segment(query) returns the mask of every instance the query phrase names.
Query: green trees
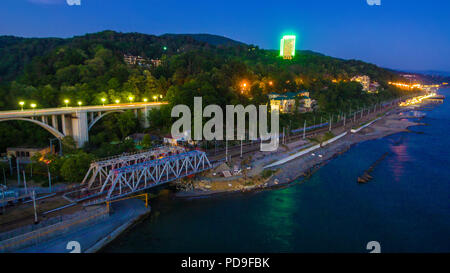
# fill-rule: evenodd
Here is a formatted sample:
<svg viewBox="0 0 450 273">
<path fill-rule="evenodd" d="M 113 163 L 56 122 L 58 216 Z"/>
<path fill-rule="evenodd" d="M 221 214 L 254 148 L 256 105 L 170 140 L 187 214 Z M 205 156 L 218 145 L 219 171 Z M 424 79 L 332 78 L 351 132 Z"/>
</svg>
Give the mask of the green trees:
<svg viewBox="0 0 450 273">
<path fill-rule="evenodd" d="M 137 119 L 132 111 L 125 111 L 127 112 L 121 114 L 117 116 L 117 121 L 118 125 L 121 135 L 121 139 L 123 139 L 129 135 L 136 127 L 138 123 Z"/>
<path fill-rule="evenodd" d="M 65 181 L 77 183 L 81 182 L 85 175 L 89 167 L 91 162 L 94 158 L 93 156 L 82 151 L 78 151 L 77 153 L 71 154 L 64 159 L 62 164 L 60 168 L 60 172 Z"/>
</svg>

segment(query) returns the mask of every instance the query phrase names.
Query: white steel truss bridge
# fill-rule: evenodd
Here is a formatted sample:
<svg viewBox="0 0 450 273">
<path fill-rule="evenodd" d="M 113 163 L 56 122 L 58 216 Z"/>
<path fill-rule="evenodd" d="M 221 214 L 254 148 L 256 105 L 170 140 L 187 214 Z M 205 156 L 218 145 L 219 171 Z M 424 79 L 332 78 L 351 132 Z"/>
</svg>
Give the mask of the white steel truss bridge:
<svg viewBox="0 0 450 273">
<path fill-rule="evenodd" d="M 185 177 L 189 177 L 212 168 L 211 162 L 203 151 L 194 150 L 192 151 L 179 153 L 135 164 L 132 164 L 114 169 L 110 169 L 105 179 L 101 181 L 100 185 L 90 189 L 87 187 L 78 191 L 70 193 L 66 196 L 75 201 L 81 201 L 89 199 L 89 203 L 93 204 L 122 197 L 144 190 Z"/>
<path fill-rule="evenodd" d="M 128 166 L 111 171 L 100 189 L 100 193 L 107 191 L 106 199 L 108 200 L 117 198 L 139 191 L 143 190 L 165 183 L 173 181 L 177 179 L 193 175 L 212 168 L 212 166 L 205 152 L 195 150 L 187 152 L 141 163 Z"/>
<path fill-rule="evenodd" d="M 103 184 L 109 173 L 112 170 L 152 160 L 185 152 L 185 148 L 174 146 L 160 146 L 155 148 L 141 152 L 137 153 L 117 156 L 106 158 L 91 163 L 90 167 L 83 180 L 80 186 L 87 186 L 87 189 L 95 188 Z"/>
</svg>

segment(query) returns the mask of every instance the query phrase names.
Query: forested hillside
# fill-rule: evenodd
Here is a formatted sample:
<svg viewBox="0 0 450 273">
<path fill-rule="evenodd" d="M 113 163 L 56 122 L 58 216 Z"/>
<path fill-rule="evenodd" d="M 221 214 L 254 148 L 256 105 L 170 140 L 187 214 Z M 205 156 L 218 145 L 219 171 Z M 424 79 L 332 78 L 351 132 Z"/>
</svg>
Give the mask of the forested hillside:
<svg viewBox="0 0 450 273">
<path fill-rule="evenodd" d="M 131 95 L 137 102 L 157 96 L 169 101 L 170 105 L 152 114 L 152 130 L 166 130 L 171 123 L 169 107 L 178 104 L 192 105 L 194 96 L 203 96 L 203 104 L 266 104 L 268 92 L 286 92 L 307 89 L 318 103 L 320 113 L 332 113 L 359 106 L 368 105 L 381 100 L 400 95 L 401 91 L 386 85 L 387 81 L 396 80 L 399 76 L 392 72 L 364 62 L 353 60 L 341 60 L 310 51 L 298 51 L 292 60 L 281 59 L 277 50 L 265 50 L 218 36 L 209 35 L 166 35 L 158 36 L 135 33 L 123 33 L 105 31 L 67 39 L 51 38 L 22 38 L 7 36 L 0 37 L 0 109 L 18 109 L 18 101 L 25 101 L 25 108 L 31 103 L 36 103 L 38 108 L 63 106 L 66 98 L 74 105 L 79 100 L 85 105 L 101 104 L 101 98 L 106 98 L 109 104 L 118 99 L 125 102 Z M 124 139 L 127 134 L 141 130 L 136 121 L 122 121 L 128 126 L 119 128 L 119 117 L 111 116 L 94 129 L 90 138 L 93 145 L 98 147 L 104 142 Z M 48 137 L 39 137 L 40 133 L 27 138 L 34 125 L 17 122 L 0 124 L 1 149 L 19 143 L 48 144 Z M 362 91 L 360 84 L 347 81 L 352 77 L 359 74 L 367 75 L 382 85 L 379 94 L 368 94 Z M 124 62 L 124 53 L 148 59 L 162 60 L 160 65 L 129 65 Z M 306 116 L 290 117 L 292 126 L 298 126 Z M 11 133 L 20 136 L 11 139 Z"/>
</svg>

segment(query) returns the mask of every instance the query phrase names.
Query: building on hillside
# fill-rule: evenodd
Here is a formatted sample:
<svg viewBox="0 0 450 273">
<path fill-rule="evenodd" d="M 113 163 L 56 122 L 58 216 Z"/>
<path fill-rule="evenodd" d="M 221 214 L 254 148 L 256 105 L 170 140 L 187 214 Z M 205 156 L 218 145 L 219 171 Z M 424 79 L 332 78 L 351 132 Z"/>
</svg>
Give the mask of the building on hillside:
<svg viewBox="0 0 450 273">
<path fill-rule="evenodd" d="M 360 76 L 356 76 L 352 78 L 351 77 L 351 81 L 360 82 L 363 87 L 363 91 L 368 92 L 370 90 L 370 86 L 371 82 L 370 81 L 370 77 L 365 75 L 362 76 L 358 75 Z"/>
<path fill-rule="evenodd" d="M 130 65 L 136 65 L 136 64 L 140 65 L 146 63 L 146 59 L 140 56 L 136 56 L 132 55 L 124 54 L 124 62 Z"/>
<path fill-rule="evenodd" d="M 161 65 L 161 60 L 159 59 L 151 59 L 150 62 L 154 67 L 157 67 Z"/>
<path fill-rule="evenodd" d="M 270 101 L 271 109 L 279 109 L 280 113 L 291 113 L 295 111 L 296 107 L 300 111 L 305 112 L 312 111 L 313 107 L 314 100 L 309 97 L 309 91 L 301 91 L 297 92 L 288 92 L 284 94 L 272 93 L 268 94 L 269 99 Z M 298 105 L 295 104 L 298 102 Z"/>
<path fill-rule="evenodd" d="M 161 65 L 161 60 L 159 59 L 151 59 L 149 60 L 140 56 L 136 56 L 127 54 L 124 54 L 124 62 L 128 64 L 129 65 L 135 65 L 146 66 L 151 67 L 149 66 L 157 67 Z"/>
<path fill-rule="evenodd" d="M 296 36 L 294 35 L 286 35 L 281 39 L 280 46 L 280 56 L 281 56 L 285 59 L 292 59 L 295 55 L 295 50 Z"/>
<path fill-rule="evenodd" d="M 378 88 L 379 90 L 380 84 L 377 82 L 373 82 L 371 83 L 370 83 L 368 92 L 371 93 L 378 93 Z"/>
</svg>

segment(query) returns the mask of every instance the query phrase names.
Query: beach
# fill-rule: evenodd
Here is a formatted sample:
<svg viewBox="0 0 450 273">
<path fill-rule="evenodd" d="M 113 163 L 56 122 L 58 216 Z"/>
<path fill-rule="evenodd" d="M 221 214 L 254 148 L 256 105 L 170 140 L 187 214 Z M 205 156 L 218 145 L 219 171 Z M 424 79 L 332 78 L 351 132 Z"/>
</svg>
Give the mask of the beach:
<svg viewBox="0 0 450 273">
<path fill-rule="evenodd" d="M 421 125 L 421 123 L 412 121 L 406 118 L 403 112 L 409 110 L 406 108 L 396 107 L 387 111 L 375 121 L 377 116 L 376 113 L 368 115 L 356 123 L 360 125 L 368 123 L 370 121 L 374 121 L 371 125 L 363 129 L 356 133 L 351 133 L 352 124 L 348 124 L 331 130 L 334 135 L 338 135 L 347 132 L 347 134 L 334 142 L 298 157 L 286 163 L 274 167 L 266 168 L 272 173 L 268 178 L 263 175 L 266 166 L 303 150 L 317 144 L 307 139 L 302 139 L 280 146 L 276 152 L 255 152 L 247 156 L 247 161 L 251 160 L 251 170 L 242 170 L 245 174 L 228 177 L 215 177 L 210 174 L 204 176 L 198 177 L 193 181 L 191 190 L 178 191 L 175 196 L 181 198 L 191 198 L 216 194 L 260 190 L 286 186 L 293 181 L 301 177 L 308 177 L 332 159 L 350 149 L 354 145 L 366 141 L 385 137 L 394 134 L 408 131 L 408 127 L 412 126 Z M 234 164 L 240 164 L 239 160 Z"/>
</svg>

